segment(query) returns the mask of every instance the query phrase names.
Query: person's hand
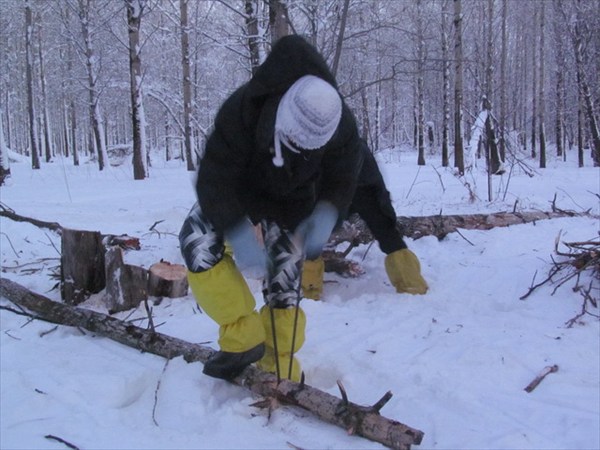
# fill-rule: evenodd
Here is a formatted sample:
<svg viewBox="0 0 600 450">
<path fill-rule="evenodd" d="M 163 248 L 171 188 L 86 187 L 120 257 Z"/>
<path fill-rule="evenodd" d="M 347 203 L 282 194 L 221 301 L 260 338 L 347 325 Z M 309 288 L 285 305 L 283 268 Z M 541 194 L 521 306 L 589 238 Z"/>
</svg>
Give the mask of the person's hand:
<svg viewBox="0 0 600 450">
<path fill-rule="evenodd" d="M 391 253 L 385 257 L 385 267 L 388 277 L 398 293 L 420 294 L 424 294 L 428 291 L 428 286 L 421 274 L 420 263 L 416 255 L 406 248 Z"/>
<path fill-rule="evenodd" d="M 258 242 L 254 227 L 248 219 L 244 219 L 225 232 L 225 238 L 232 248 L 236 264 L 240 270 L 248 270 L 258 276 L 264 275 L 266 271 L 266 257 L 264 248 Z"/>
<path fill-rule="evenodd" d="M 321 253 L 330 236 L 338 218 L 338 211 L 330 202 L 324 201 L 319 201 L 311 214 L 299 224 L 294 233 L 296 237 L 303 246 L 305 253 L 307 259 L 316 259 Z"/>
</svg>

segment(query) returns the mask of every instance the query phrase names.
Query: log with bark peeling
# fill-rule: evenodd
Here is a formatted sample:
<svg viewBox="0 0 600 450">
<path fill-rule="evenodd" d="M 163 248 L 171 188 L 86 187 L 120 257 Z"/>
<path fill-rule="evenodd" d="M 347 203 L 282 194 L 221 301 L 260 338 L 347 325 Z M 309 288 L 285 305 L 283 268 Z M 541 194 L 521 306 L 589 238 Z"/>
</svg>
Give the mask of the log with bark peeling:
<svg viewBox="0 0 600 450">
<path fill-rule="evenodd" d="M 516 212 L 501 212 L 486 214 L 449 215 L 417 216 L 413 217 L 399 216 L 397 220 L 397 226 L 404 236 L 414 239 L 418 239 L 427 236 L 434 236 L 441 240 L 447 235 L 460 229 L 479 230 L 489 230 L 495 228 L 530 223 L 542 220 L 583 215 L 567 211 L 558 210 L 556 211 L 528 211 L 520 213 Z M 366 225 L 357 215 L 353 215 L 343 226 L 332 234 L 330 243 L 337 244 L 348 242 L 358 244 L 364 244 L 372 242 L 374 238 Z"/>
<path fill-rule="evenodd" d="M 461 229 L 476 230 L 488 230 L 499 227 L 530 223 L 542 220 L 580 215 L 586 215 L 561 210 L 554 208 L 553 212 L 531 211 L 519 213 L 502 212 L 486 214 L 452 215 L 443 215 L 408 217 L 401 216 L 397 218 L 397 227 L 403 236 L 414 239 L 418 239 L 427 236 L 434 236 L 441 240 L 451 233 L 457 232 Z M 342 226 L 333 232 L 328 244 L 329 250 L 341 244 L 350 244 L 345 252 L 327 251 L 323 253 L 326 272 L 334 272 L 345 277 L 359 277 L 363 272 L 359 264 L 345 258 L 351 249 L 359 245 L 372 243 L 374 238 L 370 230 L 359 216 L 353 214 Z"/>
<path fill-rule="evenodd" d="M 276 399 L 283 403 L 295 405 L 307 410 L 323 420 L 343 428 L 348 431 L 395 449 L 410 449 L 411 445 L 421 444 L 423 432 L 380 415 L 379 411 L 391 397 L 391 393 L 387 393 L 372 406 L 361 406 L 348 401 L 345 391 L 341 388 L 343 399 L 339 398 L 305 384 L 301 384 L 285 380 L 277 381 L 276 376 L 251 366 L 231 382 L 244 387 L 259 395 Z M 83 328 L 131 347 L 170 359 L 181 355 L 187 362 L 205 362 L 215 351 L 211 348 L 138 327 L 101 313 L 77 307 L 55 302 L 3 277 L 0 281 L 0 296 L 30 312 L 26 314 L 38 319 L 58 324 Z"/>
</svg>

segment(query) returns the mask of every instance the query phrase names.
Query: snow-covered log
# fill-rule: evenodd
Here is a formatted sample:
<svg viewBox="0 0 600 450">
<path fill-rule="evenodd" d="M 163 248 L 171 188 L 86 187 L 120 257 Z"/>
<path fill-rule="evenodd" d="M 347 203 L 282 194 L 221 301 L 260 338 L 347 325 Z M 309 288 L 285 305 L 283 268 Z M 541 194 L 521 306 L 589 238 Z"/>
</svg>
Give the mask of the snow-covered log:
<svg viewBox="0 0 600 450">
<path fill-rule="evenodd" d="M 307 385 L 284 380 L 278 382 L 275 376 L 251 366 L 233 380 L 235 384 L 246 388 L 259 395 L 276 399 L 282 403 L 296 405 L 311 412 L 321 419 L 356 434 L 394 449 L 410 449 L 411 445 L 421 444 L 423 432 L 380 415 L 379 411 L 391 397 L 391 393 L 387 393 L 372 406 L 361 406 L 348 401 L 346 394 L 341 385 L 342 399 Z M 86 309 L 55 302 L 20 285 L 2 277 L 0 281 L 0 296 L 22 308 L 24 313 L 37 319 L 63 325 L 79 327 L 131 347 L 169 359 L 181 356 L 188 362 L 205 362 L 214 352 L 213 348 L 192 343 L 154 331 L 138 327 L 110 316 Z"/>
</svg>

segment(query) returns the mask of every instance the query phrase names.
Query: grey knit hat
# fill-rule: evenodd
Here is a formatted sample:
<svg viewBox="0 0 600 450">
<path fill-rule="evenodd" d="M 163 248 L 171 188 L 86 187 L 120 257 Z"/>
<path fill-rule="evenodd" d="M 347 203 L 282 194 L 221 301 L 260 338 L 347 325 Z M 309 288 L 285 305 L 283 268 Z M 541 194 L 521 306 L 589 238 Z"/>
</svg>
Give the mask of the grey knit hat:
<svg viewBox="0 0 600 450">
<path fill-rule="evenodd" d="M 293 151 L 318 149 L 323 146 L 331 139 L 339 124 L 342 112 L 342 103 L 340 95 L 334 87 L 322 79 L 312 75 L 306 75 L 297 80 L 284 94 L 278 106 L 275 125 L 275 156 L 272 162 L 280 168 L 283 164 L 281 149 L 281 143 Z"/>
</svg>

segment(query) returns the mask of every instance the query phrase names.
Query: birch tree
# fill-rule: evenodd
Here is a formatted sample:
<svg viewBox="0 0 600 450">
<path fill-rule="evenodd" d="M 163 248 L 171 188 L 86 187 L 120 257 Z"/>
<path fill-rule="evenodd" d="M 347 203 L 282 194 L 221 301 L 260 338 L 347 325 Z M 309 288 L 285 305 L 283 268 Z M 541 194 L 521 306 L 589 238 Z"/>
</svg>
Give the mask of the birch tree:
<svg viewBox="0 0 600 450">
<path fill-rule="evenodd" d="M 425 62 L 424 47 L 424 36 L 422 10 L 422 4 L 421 0 L 417 0 L 416 23 L 416 43 L 417 47 L 416 52 L 416 86 L 417 106 L 416 123 L 417 137 L 418 157 L 417 164 L 421 166 L 426 164 L 425 159 L 424 130 L 424 66 Z"/>
<path fill-rule="evenodd" d="M 41 24 L 38 28 L 38 48 L 39 70 L 40 81 L 42 100 L 42 120 L 45 156 L 45 161 L 48 162 L 51 160 L 53 152 L 53 144 L 51 134 L 51 128 L 48 110 L 48 98 L 46 84 L 47 86 L 45 71 L 42 32 Z"/>
<path fill-rule="evenodd" d="M 508 47 L 507 26 L 508 0 L 502 0 L 501 27 L 501 56 L 500 79 L 500 100 L 499 135 L 499 151 L 501 160 L 505 162 L 506 154 L 506 133 L 508 106 L 507 93 L 507 61 Z"/>
<path fill-rule="evenodd" d="M 537 88 L 538 76 L 537 72 L 538 68 L 538 61 L 537 32 L 532 39 L 533 43 L 532 48 L 532 104 L 531 137 L 531 158 L 535 159 L 537 156 L 536 148 L 537 144 L 537 125 L 538 113 L 537 109 L 538 103 L 538 86 Z M 538 6 L 537 2 L 532 4 L 534 10 L 533 21 L 533 29 L 538 30 Z"/>
<path fill-rule="evenodd" d="M 544 52 L 545 48 L 545 2 L 541 2 L 540 21 L 540 49 L 539 53 L 540 65 L 540 71 L 539 84 L 540 88 L 539 93 L 539 138 L 540 168 L 546 168 L 546 148 L 545 125 L 545 56 Z"/>
<path fill-rule="evenodd" d="M 442 123 L 442 166 L 446 168 L 449 164 L 448 144 L 449 136 L 450 106 L 450 67 L 451 63 L 449 55 L 449 45 L 448 36 L 449 32 L 448 25 L 448 17 L 450 13 L 448 6 L 449 4 L 448 0 L 443 0 L 442 5 L 441 36 L 442 56 L 442 81 L 443 110 Z"/>
<path fill-rule="evenodd" d="M 3 113 L 1 105 L 0 108 L 0 187 L 4 184 L 4 179 L 10 176 L 10 164 L 8 152 L 8 148 L 6 144 L 4 135 L 3 126 Z"/>
<path fill-rule="evenodd" d="M 146 4 L 146 0 L 126 0 L 129 46 L 130 88 L 132 115 L 133 145 L 133 171 L 135 180 L 142 180 L 148 176 L 148 170 L 145 133 L 145 118 L 144 114 L 142 84 L 143 79 L 142 68 L 140 38 L 140 30 L 142 17 Z"/>
<path fill-rule="evenodd" d="M 87 86 L 89 106 L 89 113 L 93 142 L 97 151 L 97 155 L 99 170 L 103 171 L 108 161 L 102 117 L 99 103 L 100 97 L 98 86 L 98 75 L 99 67 L 93 40 L 92 23 L 92 12 L 94 0 L 78 0 L 78 12 L 82 36 L 84 45 L 83 50 L 85 58 L 85 63 L 87 75 Z"/>
<path fill-rule="evenodd" d="M 187 164 L 187 171 L 195 171 L 195 165 L 193 160 L 192 135 L 191 121 L 192 115 L 192 88 L 191 83 L 189 33 L 188 8 L 188 0 L 180 0 L 180 16 L 181 38 L 182 74 L 182 80 L 184 128 L 184 136 L 185 156 Z"/>
<path fill-rule="evenodd" d="M 564 72 L 567 65 L 565 54 L 565 50 L 562 37 L 560 24 L 558 19 L 559 13 L 559 4 L 557 0 L 553 0 L 553 5 L 554 16 L 553 25 L 553 46 L 555 50 L 555 62 L 556 66 L 555 73 L 556 82 L 555 95 L 555 108 L 556 112 L 555 121 L 556 156 L 561 157 L 566 156 L 563 146 L 564 134 L 564 126 L 565 114 L 564 105 L 566 93 L 565 88 L 565 77 Z"/>
<path fill-rule="evenodd" d="M 26 58 L 26 71 L 27 97 L 29 124 L 29 131 L 32 169 L 40 169 L 40 163 L 38 151 L 37 134 L 37 124 L 34 103 L 33 60 L 33 15 L 31 7 L 30 0 L 25 0 L 25 30 L 26 46 L 25 50 Z"/>
<path fill-rule="evenodd" d="M 462 7 L 461 0 L 454 0 L 454 30 L 455 34 L 454 41 L 455 76 L 454 95 L 454 137 L 455 141 L 454 152 L 454 166 L 458 168 L 459 174 L 463 175 L 465 170 L 464 161 L 464 154 L 462 128 L 462 117 L 463 81 L 463 60 L 462 37 Z"/>
</svg>

